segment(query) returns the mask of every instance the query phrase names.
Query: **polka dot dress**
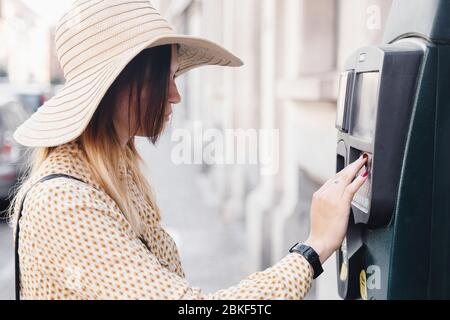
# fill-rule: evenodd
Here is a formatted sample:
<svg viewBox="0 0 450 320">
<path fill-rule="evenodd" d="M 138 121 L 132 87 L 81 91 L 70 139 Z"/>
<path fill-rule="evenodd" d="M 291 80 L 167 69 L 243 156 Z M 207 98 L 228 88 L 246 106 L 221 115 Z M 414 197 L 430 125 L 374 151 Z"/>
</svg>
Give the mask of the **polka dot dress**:
<svg viewBox="0 0 450 320">
<path fill-rule="evenodd" d="M 28 299 L 298 299 L 302 299 L 310 288 L 312 280 L 312 269 L 306 260 L 297 253 L 289 254 L 272 267 L 252 274 L 234 286 L 214 293 L 205 293 L 199 288 L 191 287 L 185 278 L 176 244 L 172 238 L 160 225 L 152 208 L 145 200 L 123 164 L 120 169 L 121 174 L 126 176 L 136 205 L 146 226 L 146 231 L 141 241 L 113 201 L 93 178 L 79 156 L 82 151 L 73 141 L 57 148 L 45 161 L 44 165 L 19 193 L 20 200 L 29 185 L 43 177 L 55 173 L 69 174 L 87 183 L 65 178 L 58 178 L 37 184 L 30 191 L 25 199 L 23 213 L 20 223 L 20 242 L 19 251 L 21 271 L 21 299 Z M 17 211 L 20 204 L 18 200 Z"/>
</svg>

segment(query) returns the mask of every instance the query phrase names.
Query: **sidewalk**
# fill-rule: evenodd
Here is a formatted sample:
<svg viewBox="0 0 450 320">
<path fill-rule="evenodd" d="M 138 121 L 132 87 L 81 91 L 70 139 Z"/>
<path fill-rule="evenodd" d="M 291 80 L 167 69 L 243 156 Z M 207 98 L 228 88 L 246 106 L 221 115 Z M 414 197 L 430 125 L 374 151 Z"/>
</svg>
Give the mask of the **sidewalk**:
<svg viewBox="0 0 450 320">
<path fill-rule="evenodd" d="M 12 232 L 6 223 L 2 221 L 0 224 L 0 300 L 9 300 L 14 299 L 14 258 L 13 243 Z"/>
</svg>

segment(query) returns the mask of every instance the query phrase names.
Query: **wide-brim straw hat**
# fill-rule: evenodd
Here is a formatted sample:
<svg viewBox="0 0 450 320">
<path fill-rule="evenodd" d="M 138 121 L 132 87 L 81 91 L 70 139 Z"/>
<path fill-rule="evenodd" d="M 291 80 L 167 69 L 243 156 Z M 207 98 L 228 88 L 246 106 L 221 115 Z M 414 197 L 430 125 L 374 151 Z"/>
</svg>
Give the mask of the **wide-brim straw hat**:
<svg viewBox="0 0 450 320">
<path fill-rule="evenodd" d="M 129 62 L 144 49 L 169 44 L 179 44 L 178 58 L 180 67 L 176 73 L 176 77 L 196 67 L 204 65 L 214 65 L 235 67 L 243 65 L 241 60 L 222 46 L 202 38 L 177 34 L 149 0 L 80 0 L 74 2 L 70 10 L 60 19 L 56 28 L 55 37 L 57 55 L 67 81 L 59 93 L 49 100 L 16 129 L 13 137 L 19 144 L 30 147 L 48 147 L 57 146 L 72 141 L 81 135 L 88 125 L 99 104 L 107 91 Z"/>
</svg>

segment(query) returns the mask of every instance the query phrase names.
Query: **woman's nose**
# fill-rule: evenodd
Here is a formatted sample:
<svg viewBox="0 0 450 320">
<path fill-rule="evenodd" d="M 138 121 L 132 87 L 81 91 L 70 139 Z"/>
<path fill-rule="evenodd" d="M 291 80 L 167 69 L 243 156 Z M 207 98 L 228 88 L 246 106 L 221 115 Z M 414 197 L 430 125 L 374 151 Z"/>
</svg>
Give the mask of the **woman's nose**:
<svg viewBox="0 0 450 320">
<path fill-rule="evenodd" d="M 181 102 L 181 97 L 176 85 L 174 84 L 172 85 L 171 85 L 169 93 L 169 103 L 173 104 L 177 104 Z"/>
</svg>

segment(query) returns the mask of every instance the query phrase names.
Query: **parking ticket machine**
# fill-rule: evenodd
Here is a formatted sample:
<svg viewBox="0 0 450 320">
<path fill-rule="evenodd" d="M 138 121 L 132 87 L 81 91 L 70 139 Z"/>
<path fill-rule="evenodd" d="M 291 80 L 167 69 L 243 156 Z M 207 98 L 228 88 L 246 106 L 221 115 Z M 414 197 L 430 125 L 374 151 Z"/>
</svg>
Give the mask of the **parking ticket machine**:
<svg viewBox="0 0 450 320">
<path fill-rule="evenodd" d="M 369 170 L 368 180 L 355 196 L 352 202 L 348 232 L 340 249 L 337 253 L 337 276 L 339 295 L 345 299 L 450 299 L 450 14 L 450 0 L 394 0 L 386 28 L 384 45 L 358 49 L 347 61 L 345 71 L 341 73 L 336 123 L 338 131 L 337 148 L 337 172 L 356 160 L 362 155 L 368 159 L 365 170 Z"/>
</svg>

